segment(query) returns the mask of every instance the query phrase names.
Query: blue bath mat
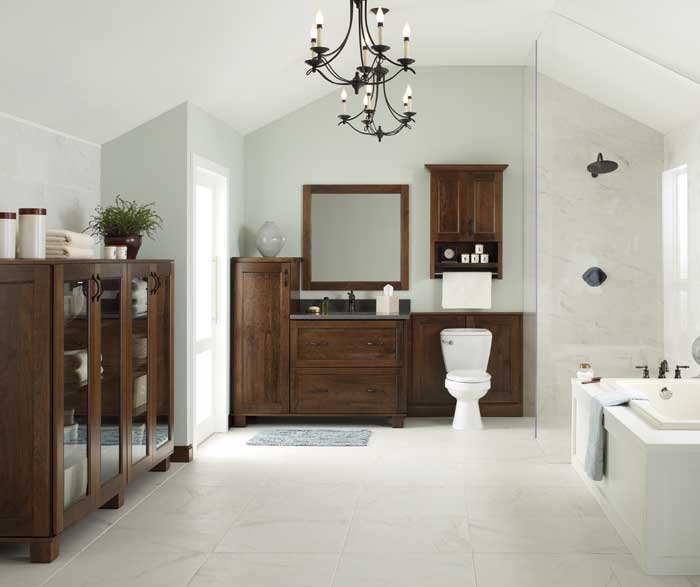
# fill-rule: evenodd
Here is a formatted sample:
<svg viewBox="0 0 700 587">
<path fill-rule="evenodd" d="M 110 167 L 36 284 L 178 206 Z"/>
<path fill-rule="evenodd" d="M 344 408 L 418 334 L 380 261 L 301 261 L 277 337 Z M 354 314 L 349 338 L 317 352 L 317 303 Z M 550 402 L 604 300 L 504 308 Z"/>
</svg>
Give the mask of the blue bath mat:
<svg viewBox="0 0 700 587">
<path fill-rule="evenodd" d="M 303 429 L 278 429 L 258 433 L 246 443 L 252 446 L 292 446 L 297 447 L 301 446 L 318 447 L 358 447 L 367 446 L 371 434 L 369 430 L 304 429 Z"/>
</svg>

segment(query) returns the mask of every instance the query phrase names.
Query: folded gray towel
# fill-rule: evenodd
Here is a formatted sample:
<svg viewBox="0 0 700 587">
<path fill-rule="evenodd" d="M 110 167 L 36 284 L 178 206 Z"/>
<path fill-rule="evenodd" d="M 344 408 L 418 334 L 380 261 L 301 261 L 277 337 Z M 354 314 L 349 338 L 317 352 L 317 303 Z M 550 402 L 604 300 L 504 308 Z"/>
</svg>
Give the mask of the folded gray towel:
<svg viewBox="0 0 700 587">
<path fill-rule="evenodd" d="M 647 396 L 640 391 L 609 387 L 610 390 L 591 397 L 588 443 L 585 460 L 585 472 L 592 480 L 599 481 L 603 478 L 605 459 L 605 442 L 606 438 L 604 426 L 604 407 L 625 405 L 634 400 L 648 400 Z"/>
</svg>

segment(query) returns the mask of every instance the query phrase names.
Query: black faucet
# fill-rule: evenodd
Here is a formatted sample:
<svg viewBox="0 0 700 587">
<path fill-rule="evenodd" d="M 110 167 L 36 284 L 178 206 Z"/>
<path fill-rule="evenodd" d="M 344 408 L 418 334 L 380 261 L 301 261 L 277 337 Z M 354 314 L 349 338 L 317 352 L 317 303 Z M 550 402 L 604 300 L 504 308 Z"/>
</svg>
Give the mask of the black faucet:
<svg viewBox="0 0 700 587">
<path fill-rule="evenodd" d="M 674 376 L 675 379 L 681 379 L 681 369 L 689 369 L 690 367 L 691 366 L 676 365 Z"/>
<path fill-rule="evenodd" d="M 644 379 L 648 379 L 650 378 L 650 374 L 649 370 L 648 365 L 645 365 L 641 366 L 637 366 L 634 368 L 639 369 L 643 369 L 643 377 Z"/>
<path fill-rule="evenodd" d="M 356 310 L 356 297 L 353 291 L 352 290 L 347 294 L 348 296 L 348 311 L 353 314 Z"/>
<path fill-rule="evenodd" d="M 667 360 L 666 361 L 665 359 L 661 361 L 659 368 L 658 378 L 662 379 L 666 378 L 666 373 L 670 372 L 669 371 L 669 368 Z"/>
</svg>

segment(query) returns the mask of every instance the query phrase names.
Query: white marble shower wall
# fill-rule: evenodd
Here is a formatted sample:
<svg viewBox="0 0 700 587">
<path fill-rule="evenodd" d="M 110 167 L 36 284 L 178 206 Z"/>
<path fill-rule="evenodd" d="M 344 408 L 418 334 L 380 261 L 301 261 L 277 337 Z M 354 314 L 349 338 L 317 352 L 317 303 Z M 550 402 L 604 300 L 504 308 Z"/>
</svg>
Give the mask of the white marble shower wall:
<svg viewBox="0 0 700 587">
<path fill-rule="evenodd" d="M 635 375 L 635 364 L 657 364 L 662 355 L 661 241 L 659 216 L 661 175 L 664 163 L 664 138 L 662 134 L 548 77 L 539 75 L 538 91 L 538 421 L 540 441 L 552 460 L 568 461 L 570 450 L 570 379 L 581 361 L 591 362 L 597 374 L 622 377 Z M 620 164 L 618 171 L 594 179 L 585 169 L 596 157 L 599 151 Z M 591 266 L 602 267 L 609 279 L 599 288 L 589 287 L 580 277 Z"/>
<path fill-rule="evenodd" d="M 687 216 L 684 221 L 681 217 L 678 222 L 685 221 L 687 232 L 687 276 L 679 275 L 675 263 L 666 261 L 672 260 L 679 244 L 679 233 L 665 224 L 663 236 L 663 246 L 665 254 L 664 273 L 664 349 L 667 358 L 672 367 L 677 364 L 690 366 L 690 370 L 684 376 L 696 376 L 700 374 L 700 368 L 693 360 L 691 351 L 692 343 L 700 334 L 700 120 L 696 120 L 665 135 L 665 170 L 673 170 L 682 166 L 686 166 L 688 191 Z M 667 199 L 673 195 L 667 192 L 663 194 L 665 213 L 669 212 Z"/>
</svg>

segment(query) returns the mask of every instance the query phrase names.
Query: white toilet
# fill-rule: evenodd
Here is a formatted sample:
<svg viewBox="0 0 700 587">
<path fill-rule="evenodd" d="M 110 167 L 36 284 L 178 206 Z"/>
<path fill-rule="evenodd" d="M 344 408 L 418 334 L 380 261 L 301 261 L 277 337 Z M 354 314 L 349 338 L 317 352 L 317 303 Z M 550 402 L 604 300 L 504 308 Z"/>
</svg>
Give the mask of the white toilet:
<svg viewBox="0 0 700 587">
<path fill-rule="evenodd" d="M 441 343 L 444 362 L 447 373 L 445 385 L 448 391 L 457 401 L 452 427 L 457 430 L 482 429 L 482 423 L 478 401 L 490 390 L 491 376 L 486 372 L 490 354 L 492 339 L 492 333 L 485 329 L 447 329 L 441 331 Z"/>
</svg>

